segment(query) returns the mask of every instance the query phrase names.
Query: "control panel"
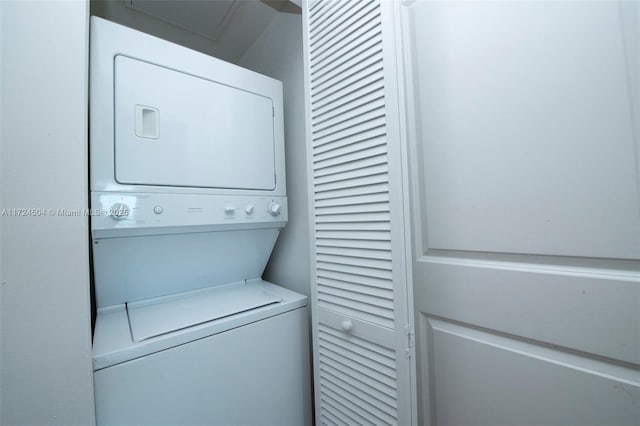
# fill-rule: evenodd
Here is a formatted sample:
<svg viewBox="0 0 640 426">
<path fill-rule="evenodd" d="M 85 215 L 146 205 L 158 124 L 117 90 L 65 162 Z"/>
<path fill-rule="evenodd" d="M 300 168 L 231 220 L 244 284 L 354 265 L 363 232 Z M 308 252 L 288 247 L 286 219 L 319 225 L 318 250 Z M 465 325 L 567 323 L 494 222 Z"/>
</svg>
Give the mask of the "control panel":
<svg viewBox="0 0 640 426">
<path fill-rule="evenodd" d="M 136 228 L 152 228 L 209 225 L 234 225 L 267 223 L 284 224 L 287 220 L 287 197 L 235 196 L 221 196 L 190 194 L 139 194 L 104 192 L 92 192 L 92 230 L 101 230 Z"/>
</svg>

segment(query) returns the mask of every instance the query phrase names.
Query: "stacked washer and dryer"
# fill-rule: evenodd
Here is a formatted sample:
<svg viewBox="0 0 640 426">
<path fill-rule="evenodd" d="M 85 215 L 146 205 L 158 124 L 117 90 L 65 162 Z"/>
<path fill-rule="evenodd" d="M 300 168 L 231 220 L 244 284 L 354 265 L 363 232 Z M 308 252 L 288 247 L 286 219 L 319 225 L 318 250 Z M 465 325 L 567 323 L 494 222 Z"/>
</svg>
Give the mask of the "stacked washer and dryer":
<svg viewBox="0 0 640 426">
<path fill-rule="evenodd" d="M 287 221 L 284 158 L 282 83 L 233 65 L 107 21 L 91 17 L 90 112 L 91 206 L 103 214 L 93 216 L 91 224 L 94 279 L 97 313 L 93 345 L 94 381 L 97 425 L 303 425 L 311 422 L 308 338 L 306 297 L 260 279 L 279 233 Z"/>
</svg>

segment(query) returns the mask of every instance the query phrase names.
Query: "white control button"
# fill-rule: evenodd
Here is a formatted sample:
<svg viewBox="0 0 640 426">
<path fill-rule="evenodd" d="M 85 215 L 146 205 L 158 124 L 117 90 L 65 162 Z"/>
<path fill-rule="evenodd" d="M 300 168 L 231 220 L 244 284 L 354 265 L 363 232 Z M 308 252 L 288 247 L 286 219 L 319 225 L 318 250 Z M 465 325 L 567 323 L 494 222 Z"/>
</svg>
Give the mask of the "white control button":
<svg viewBox="0 0 640 426">
<path fill-rule="evenodd" d="M 278 216 L 279 215 L 281 210 L 281 206 L 279 203 L 275 202 L 271 202 L 268 207 L 268 212 L 269 210 L 270 215 L 274 216 Z"/>
<path fill-rule="evenodd" d="M 226 205 L 228 206 L 225 206 L 225 213 L 229 215 L 231 215 L 235 213 L 236 208 L 230 205 Z"/>
<path fill-rule="evenodd" d="M 162 214 L 163 212 L 163 207 L 161 206 L 155 206 L 153 209 L 154 213 L 157 214 Z"/>
<path fill-rule="evenodd" d="M 119 221 L 125 219 L 129 216 L 130 210 L 128 205 L 122 202 L 115 202 L 110 208 L 110 214 L 113 219 Z"/>
<path fill-rule="evenodd" d="M 251 204 L 247 204 L 245 208 L 245 212 L 247 215 L 251 215 L 254 211 L 254 206 Z"/>
</svg>

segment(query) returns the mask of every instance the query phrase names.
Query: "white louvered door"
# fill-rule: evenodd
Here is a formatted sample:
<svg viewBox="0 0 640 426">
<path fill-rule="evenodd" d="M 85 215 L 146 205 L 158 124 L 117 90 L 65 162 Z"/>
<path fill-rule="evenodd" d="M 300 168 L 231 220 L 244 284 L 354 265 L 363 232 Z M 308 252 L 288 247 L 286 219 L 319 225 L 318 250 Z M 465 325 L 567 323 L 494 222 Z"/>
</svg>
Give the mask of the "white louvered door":
<svg viewBox="0 0 640 426">
<path fill-rule="evenodd" d="M 391 53 L 392 40 L 384 40 L 387 5 L 377 0 L 316 0 L 303 4 L 305 46 L 308 147 L 312 237 L 312 281 L 316 423 L 331 425 L 371 424 L 376 425 L 414 425 L 413 404 L 414 349 L 412 342 L 412 317 L 405 258 L 401 158 L 398 130 L 392 118 L 397 116 L 395 97 L 394 66 Z"/>
</svg>

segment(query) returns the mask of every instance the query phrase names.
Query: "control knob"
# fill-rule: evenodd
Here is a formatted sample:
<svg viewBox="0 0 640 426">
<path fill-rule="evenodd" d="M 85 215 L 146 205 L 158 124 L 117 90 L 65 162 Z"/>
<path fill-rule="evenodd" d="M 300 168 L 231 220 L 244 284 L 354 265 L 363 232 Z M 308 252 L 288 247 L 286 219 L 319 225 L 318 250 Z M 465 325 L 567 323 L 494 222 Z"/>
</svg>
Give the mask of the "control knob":
<svg viewBox="0 0 640 426">
<path fill-rule="evenodd" d="M 277 202 L 274 201 L 269 204 L 268 209 L 269 214 L 274 217 L 280 215 L 281 209 L 281 205 Z"/>
<path fill-rule="evenodd" d="M 125 219 L 129 216 L 130 210 L 128 205 L 122 202 L 115 202 L 110 208 L 109 213 L 113 220 L 119 221 Z"/>
</svg>

